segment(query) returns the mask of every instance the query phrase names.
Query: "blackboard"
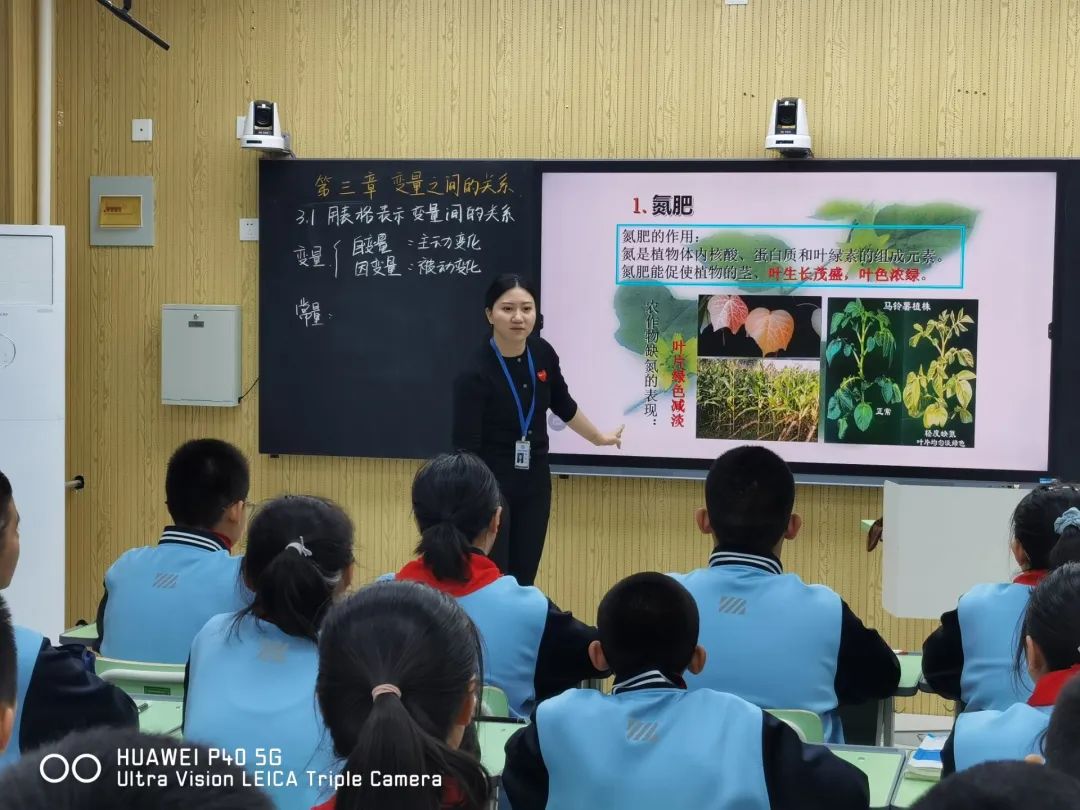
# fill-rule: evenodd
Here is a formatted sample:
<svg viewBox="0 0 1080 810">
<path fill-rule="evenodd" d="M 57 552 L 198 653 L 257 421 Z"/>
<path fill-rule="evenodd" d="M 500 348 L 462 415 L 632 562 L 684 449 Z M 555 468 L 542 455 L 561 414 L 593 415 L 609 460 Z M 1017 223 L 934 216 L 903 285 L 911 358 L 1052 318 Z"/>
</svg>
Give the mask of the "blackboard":
<svg viewBox="0 0 1080 810">
<path fill-rule="evenodd" d="M 538 213 L 534 161 L 262 160 L 260 166 L 259 432 L 261 453 L 411 458 L 425 458 L 450 447 L 452 379 L 490 332 L 483 314 L 483 293 L 495 276 L 511 271 L 536 279 L 538 260 Z"/>
</svg>

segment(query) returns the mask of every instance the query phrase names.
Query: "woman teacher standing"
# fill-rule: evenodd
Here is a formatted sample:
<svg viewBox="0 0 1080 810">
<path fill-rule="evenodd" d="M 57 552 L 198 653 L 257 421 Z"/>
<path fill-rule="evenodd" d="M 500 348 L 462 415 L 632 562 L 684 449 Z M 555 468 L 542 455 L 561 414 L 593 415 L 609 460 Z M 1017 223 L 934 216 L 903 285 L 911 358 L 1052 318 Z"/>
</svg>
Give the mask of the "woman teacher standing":
<svg viewBox="0 0 1080 810">
<path fill-rule="evenodd" d="M 529 282 L 517 275 L 503 275 L 491 284 L 485 298 L 486 315 L 494 334 L 475 354 L 464 373 L 455 380 L 453 403 L 453 442 L 456 448 L 474 452 L 484 460 L 498 480 L 504 501 L 500 530 L 491 555 L 502 571 L 515 577 L 521 585 L 532 585 L 539 567 L 549 518 L 551 491 L 546 413 L 549 408 L 573 430 L 596 446 L 621 445 L 622 426 L 610 434 L 599 431 L 573 401 L 561 371 L 557 354 L 548 342 L 532 334 L 537 320 L 537 298 Z"/>
</svg>

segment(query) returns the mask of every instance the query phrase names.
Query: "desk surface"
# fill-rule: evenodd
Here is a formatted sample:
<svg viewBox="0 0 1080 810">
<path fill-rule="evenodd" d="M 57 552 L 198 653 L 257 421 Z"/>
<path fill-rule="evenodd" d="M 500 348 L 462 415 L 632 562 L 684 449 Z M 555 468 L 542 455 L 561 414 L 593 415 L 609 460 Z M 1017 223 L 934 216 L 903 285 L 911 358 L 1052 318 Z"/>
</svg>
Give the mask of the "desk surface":
<svg viewBox="0 0 1080 810">
<path fill-rule="evenodd" d="M 183 719 L 183 702 L 179 700 L 148 700 L 136 698 L 136 703 L 140 708 L 140 731 L 144 733 L 168 735 L 179 737 Z"/>
<path fill-rule="evenodd" d="M 894 808 L 907 808 L 911 806 L 936 784 L 936 781 L 916 778 L 905 773 L 891 802 Z"/>
<path fill-rule="evenodd" d="M 905 697 L 913 696 L 918 693 L 922 670 L 922 653 L 903 653 L 898 655 L 901 668 L 901 677 L 895 695 Z"/>
<path fill-rule="evenodd" d="M 840 758 L 859 768 L 867 777 L 870 790 L 870 808 L 888 808 L 900 778 L 906 759 L 906 753 L 900 748 L 879 748 L 863 746 L 827 745 L 829 749 Z"/>
<path fill-rule="evenodd" d="M 70 628 L 61 633 L 59 639 L 59 644 L 80 643 L 85 645 L 98 640 L 99 636 L 97 629 L 96 623 L 92 623 L 79 627 Z"/>
<path fill-rule="evenodd" d="M 476 724 L 482 763 L 491 776 L 501 775 L 505 762 L 505 746 L 507 741 L 513 734 L 524 726 L 525 722 L 503 722 L 487 720 L 478 720 Z"/>
</svg>

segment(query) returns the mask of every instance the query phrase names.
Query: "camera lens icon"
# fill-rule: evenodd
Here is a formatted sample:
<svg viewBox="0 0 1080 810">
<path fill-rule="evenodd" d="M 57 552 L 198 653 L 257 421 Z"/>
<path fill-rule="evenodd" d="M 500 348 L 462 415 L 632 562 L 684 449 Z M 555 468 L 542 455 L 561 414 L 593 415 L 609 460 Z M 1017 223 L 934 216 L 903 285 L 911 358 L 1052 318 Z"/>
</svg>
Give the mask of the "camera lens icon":
<svg viewBox="0 0 1080 810">
<path fill-rule="evenodd" d="M 57 784 L 65 781 L 70 777 L 83 784 L 89 784 L 97 781 L 102 772 L 102 765 L 100 759 L 93 754 L 85 753 L 78 755 L 69 763 L 64 755 L 57 753 L 51 753 L 43 757 L 39 765 L 39 773 L 42 779 L 51 784 Z M 60 764 L 56 766 L 49 766 L 54 761 Z"/>
</svg>

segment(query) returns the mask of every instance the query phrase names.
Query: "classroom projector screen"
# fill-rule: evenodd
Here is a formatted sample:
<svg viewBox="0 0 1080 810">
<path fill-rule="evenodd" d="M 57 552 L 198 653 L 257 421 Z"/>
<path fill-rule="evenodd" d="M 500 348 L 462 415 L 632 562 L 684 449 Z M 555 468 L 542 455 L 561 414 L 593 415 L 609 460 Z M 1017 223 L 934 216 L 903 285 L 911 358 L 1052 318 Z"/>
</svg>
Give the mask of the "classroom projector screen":
<svg viewBox="0 0 1080 810">
<path fill-rule="evenodd" d="M 765 444 L 805 471 L 894 469 L 911 476 L 942 477 L 941 471 L 1006 471 L 1038 474 L 1048 469 L 1057 173 L 1050 171 L 627 171 L 543 171 L 542 175 L 542 334 L 558 351 L 571 392 L 589 418 L 605 430 L 625 422 L 622 450 L 595 448 L 550 416 L 551 451 L 558 461 L 616 466 L 699 467 L 734 445 Z"/>
</svg>

